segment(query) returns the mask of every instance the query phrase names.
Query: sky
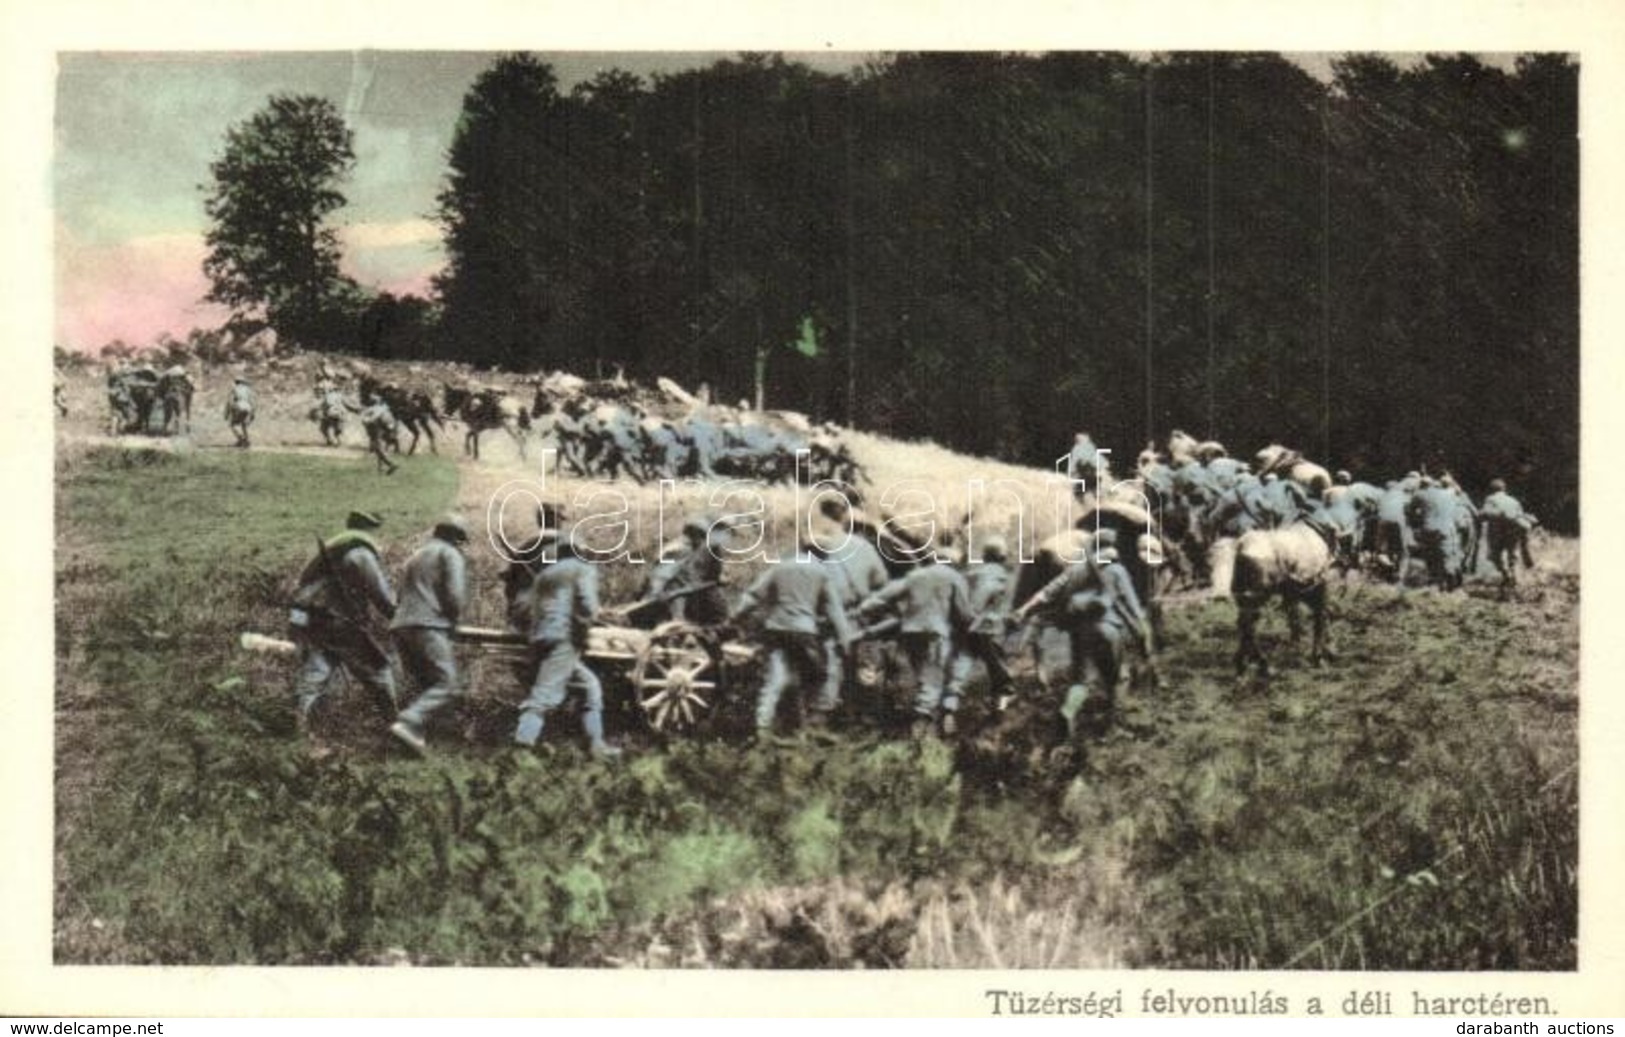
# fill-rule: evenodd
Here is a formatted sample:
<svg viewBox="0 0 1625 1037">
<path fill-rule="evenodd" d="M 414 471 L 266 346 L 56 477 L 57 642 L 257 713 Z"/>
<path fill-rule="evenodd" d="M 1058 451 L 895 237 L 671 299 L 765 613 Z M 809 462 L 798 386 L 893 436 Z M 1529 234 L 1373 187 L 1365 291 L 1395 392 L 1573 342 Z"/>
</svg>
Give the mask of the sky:
<svg viewBox="0 0 1625 1037">
<path fill-rule="evenodd" d="M 66 53 L 58 54 L 53 168 L 56 281 L 55 342 L 69 348 L 92 351 L 115 339 L 145 345 L 165 332 L 180 338 L 193 326 L 216 326 L 228 313 L 201 300 L 209 288 L 202 272 L 206 218 L 203 207 L 211 162 L 219 156 L 228 128 L 251 117 L 274 92 L 314 93 L 334 102 L 354 132 L 355 168 L 343 187 L 349 203 L 334 216 L 344 244 L 345 271 L 363 285 L 378 291 L 426 293 L 430 277 L 444 262 L 438 228 L 430 219 L 463 96 L 493 53 L 413 51 Z M 708 65 L 726 52 L 574 52 L 539 55 L 554 66 L 564 90 L 612 66 L 643 75 Z M 824 51 L 786 54 L 828 72 L 846 71 L 870 57 L 869 53 Z M 1323 79 L 1330 69 L 1330 54 L 1288 55 Z"/>
</svg>

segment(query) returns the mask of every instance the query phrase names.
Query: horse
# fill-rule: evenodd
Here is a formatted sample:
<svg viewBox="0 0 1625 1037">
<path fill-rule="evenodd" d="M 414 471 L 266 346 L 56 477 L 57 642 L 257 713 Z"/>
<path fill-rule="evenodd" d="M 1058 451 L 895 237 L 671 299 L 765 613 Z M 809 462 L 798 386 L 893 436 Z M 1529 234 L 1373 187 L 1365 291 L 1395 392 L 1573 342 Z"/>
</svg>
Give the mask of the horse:
<svg viewBox="0 0 1625 1037">
<path fill-rule="evenodd" d="M 411 441 L 405 452 L 413 455 L 421 436 L 427 436 L 431 453 L 438 453 L 433 428 L 437 423 L 444 431 L 444 423 L 429 394 L 421 391 L 411 391 L 390 383 L 381 383 L 370 375 L 366 375 L 360 381 L 360 393 L 363 403 L 380 400 L 386 405 L 396 421 L 411 434 Z M 394 452 L 398 455 L 401 451 L 398 433 L 389 441 Z"/>
<path fill-rule="evenodd" d="M 1254 529 L 1226 546 L 1231 558 L 1215 557 L 1215 594 L 1232 596 L 1238 607 L 1238 648 L 1234 659 L 1238 677 L 1245 675 L 1248 662 L 1255 662 L 1260 677 L 1268 677 L 1268 662 L 1256 639 L 1256 625 L 1263 606 L 1273 597 L 1280 597 L 1286 610 L 1294 643 L 1302 637 L 1298 605 L 1308 604 L 1313 622 L 1312 662 L 1317 665 L 1333 657 L 1327 635 L 1328 577 L 1335 556 L 1332 535 L 1306 522 L 1298 522 L 1275 529 Z"/>
<path fill-rule="evenodd" d="M 483 431 L 501 428 L 514 439 L 522 459 L 526 456 L 525 436 L 531 428 L 530 414 L 519 402 L 496 391 L 486 389 L 476 390 L 448 385 L 444 386 L 442 410 L 446 417 L 462 421 L 467 427 L 464 443 L 465 454 L 475 459 L 479 458 L 478 437 Z"/>
</svg>

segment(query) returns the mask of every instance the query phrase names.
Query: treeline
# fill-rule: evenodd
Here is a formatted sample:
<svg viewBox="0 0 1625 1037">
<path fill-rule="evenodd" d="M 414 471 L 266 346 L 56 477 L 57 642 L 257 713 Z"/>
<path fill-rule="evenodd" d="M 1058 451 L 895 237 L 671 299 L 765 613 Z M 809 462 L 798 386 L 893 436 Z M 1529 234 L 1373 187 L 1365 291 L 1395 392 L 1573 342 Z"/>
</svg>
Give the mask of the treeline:
<svg viewBox="0 0 1625 1037">
<path fill-rule="evenodd" d="M 1578 67 L 1564 56 L 1523 56 L 1510 72 L 1464 56 L 1434 56 L 1406 69 L 1375 55 L 1339 59 L 1328 85 L 1276 54 L 1176 54 L 895 54 L 848 75 L 827 75 L 775 56 L 750 55 L 647 81 L 616 70 L 564 92 L 547 64 L 525 54 L 500 57 L 468 91 L 438 208 L 449 256 L 432 335 L 414 332 L 430 315 L 390 299 L 374 321 L 414 351 L 521 369 L 558 367 L 709 383 L 721 399 L 749 398 L 761 361 L 769 402 L 901 436 L 928 436 L 959 450 L 1045 465 L 1083 428 L 1127 462 L 1149 437 L 1177 428 L 1249 451 L 1278 440 L 1369 478 L 1446 465 L 1476 491 L 1501 474 L 1555 527 L 1578 523 Z"/>
</svg>

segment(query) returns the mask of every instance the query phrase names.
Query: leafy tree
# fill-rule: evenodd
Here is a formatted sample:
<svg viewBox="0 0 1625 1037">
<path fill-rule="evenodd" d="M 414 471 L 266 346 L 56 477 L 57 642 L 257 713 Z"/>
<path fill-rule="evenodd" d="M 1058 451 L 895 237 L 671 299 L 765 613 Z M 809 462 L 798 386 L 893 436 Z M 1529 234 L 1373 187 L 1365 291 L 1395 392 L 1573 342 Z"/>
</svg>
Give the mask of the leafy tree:
<svg viewBox="0 0 1625 1037">
<path fill-rule="evenodd" d="M 434 320 L 434 306 L 427 300 L 412 294 L 398 296 L 385 291 L 371 300 L 359 314 L 357 334 L 358 351 L 367 356 L 385 359 L 426 359 L 431 356 L 430 335 Z"/>
<path fill-rule="evenodd" d="M 351 133 L 330 101 L 315 96 L 276 95 L 248 121 L 228 130 L 223 156 L 211 165 L 214 186 L 204 205 L 213 224 L 205 239 L 210 250 L 203 267 L 212 284 L 206 299 L 233 307 L 239 314 L 261 315 L 284 338 L 311 345 L 331 346 L 341 342 L 356 289 L 339 271 L 340 250 L 336 232 L 324 221 L 346 202 L 337 187 L 355 164 Z"/>
<path fill-rule="evenodd" d="M 526 55 L 503 57 L 469 91 L 441 204 L 451 264 L 440 282 L 446 348 L 460 359 L 597 373 L 611 360 L 635 376 L 708 383 L 721 399 L 749 398 L 770 345 L 774 405 L 1023 463 L 1044 464 L 1082 428 L 1123 457 L 1177 427 L 1225 441 L 1239 455 L 1280 440 L 1371 480 L 1422 467 L 1448 467 L 1475 493 L 1500 474 L 1555 528 L 1578 521 L 1578 67 L 1563 55 L 1531 55 L 1502 70 L 1465 55 L 1432 55 L 1403 67 L 1382 56 L 1347 55 L 1324 83 L 1279 54 L 897 53 L 838 77 L 771 55 L 742 55 L 648 81 L 612 69 L 560 96 L 551 70 Z M 778 347 L 806 317 L 818 328 L 818 357 Z"/>
</svg>

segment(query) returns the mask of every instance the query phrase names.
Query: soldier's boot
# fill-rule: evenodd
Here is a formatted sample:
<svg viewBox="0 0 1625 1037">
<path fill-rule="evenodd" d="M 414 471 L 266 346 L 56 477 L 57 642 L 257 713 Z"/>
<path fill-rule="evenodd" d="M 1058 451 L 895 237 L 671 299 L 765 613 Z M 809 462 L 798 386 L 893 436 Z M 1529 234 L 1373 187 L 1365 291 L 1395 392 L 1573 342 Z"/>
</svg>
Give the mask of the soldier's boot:
<svg viewBox="0 0 1625 1037">
<path fill-rule="evenodd" d="M 1080 727 L 1080 717 L 1084 710 L 1085 704 L 1089 697 L 1089 690 L 1084 683 L 1073 683 L 1066 689 L 1059 712 L 1064 724 L 1068 740 L 1075 737 Z"/>
<path fill-rule="evenodd" d="M 536 747 L 545 729 L 545 720 L 540 712 L 522 712 L 515 730 L 513 741 L 514 747 L 528 750 Z"/>
<path fill-rule="evenodd" d="M 399 741 L 419 755 L 425 754 L 427 749 L 426 740 L 421 729 L 405 720 L 397 720 L 390 728 L 390 734 Z"/>
<path fill-rule="evenodd" d="M 820 709 L 813 709 L 808 712 L 805 725 L 809 738 L 820 743 L 833 744 L 839 740 L 835 732 L 831 730 L 831 717 L 828 711 Z"/>
<path fill-rule="evenodd" d="M 604 737 L 602 714 L 596 710 L 589 709 L 584 712 L 582 717 L 583 729 L 588 739 L 590 756 L 598 760 L 612 760 L 622 755 L 621 749 L 607 743 Z"/>
</svg>

